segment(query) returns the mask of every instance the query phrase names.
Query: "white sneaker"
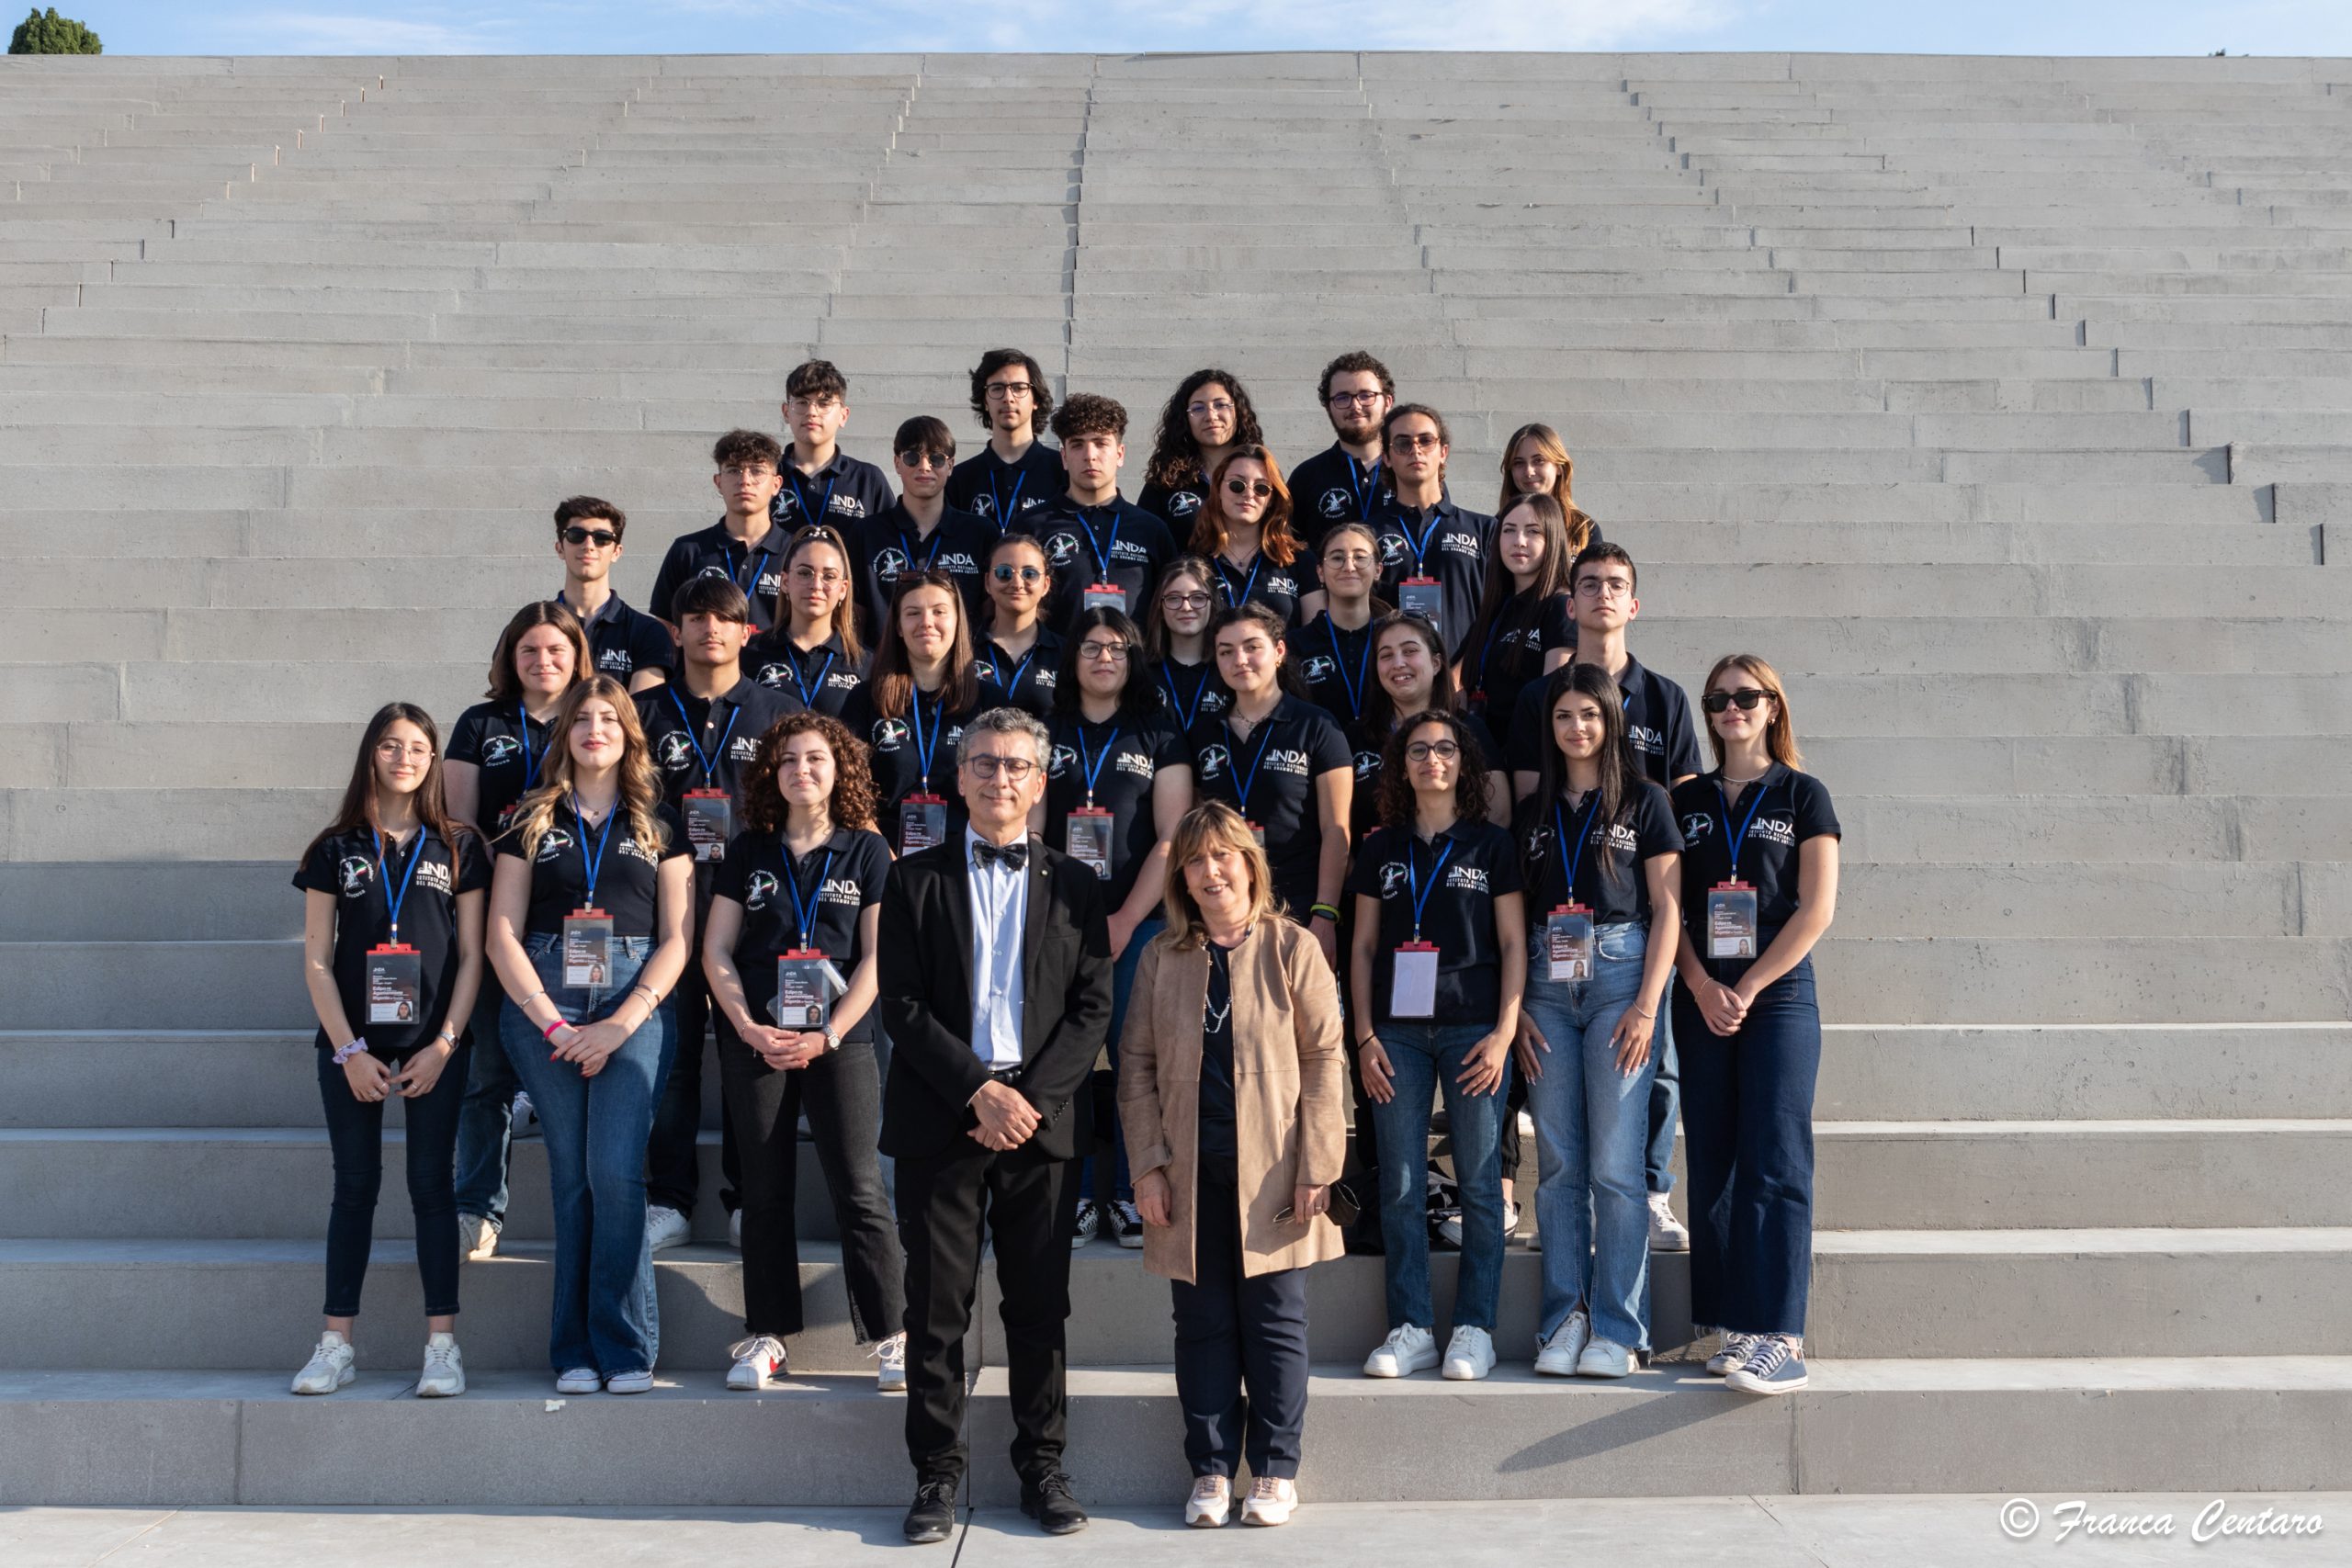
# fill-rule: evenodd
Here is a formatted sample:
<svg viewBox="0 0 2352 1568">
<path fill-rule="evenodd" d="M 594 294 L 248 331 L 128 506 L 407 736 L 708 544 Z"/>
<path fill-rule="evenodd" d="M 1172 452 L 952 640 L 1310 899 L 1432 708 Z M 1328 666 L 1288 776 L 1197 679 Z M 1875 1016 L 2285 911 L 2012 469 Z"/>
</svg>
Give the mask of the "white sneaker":
<svg viewBox="0 0 2352 1568">
<path fill-rule="evenodd" d="M 350 1383 L 356 1379 L 355 1350 L 343 1335 L 327 1329 L 322 1334 L 310 1359 L 292 1382 L 291 1392 L 297 1394 L 328 1394 Z"/>
<path fill-rule="evenodd" d="M 632 1394 L 649 1392 L 654 1387 L 654 1374 L 650 1369 L 611 1375 L 605 1380 L 604 1385 L 606 1392 L 615 1394 Z"/>
<path fill-rule="evenodd" d="M 488 1259 L 496 1254 L 500 1238 L 500 1227 L 484 1216 L 461 1213 L 458 1217 L 458 1225 L 461 1260 L 469 1261 Z"/>
<path fill-rule="evenodd" d="M 1473 1326 L 1457 1326 L 1451 1335 L 1442 1369 L 1442 1376 L 1452 1381 L 1478 1381 L 1488 1376 L 1497 1363 L 1490 1334 L 1486 1329 Z"/>
<path fill-rule="evenodd" d="M 1746 1361 L 1754 1348 L 1757 1337 L 1739 1333 L 1724 1333 L 1721 1347 L 1704 1363 L 1704 1371 L 1712 1375 L 1724 1376 Z"/>
<path fill-rule="evenodd" d="M 514 1139 L 539 1138 L 543 1134 L 528 1094 L 518 1090 L 510 1107 L 510 1137 Z"/>
<path fill-rule="evenodd" d="M 592 1394 L 601 1391 L 604 1382 L 594 1368 L 574 1368 L 564 1371 L 557 1377 L 556 1389 L 560 1395 L 573 1396 Z"/>
<path fill-rule="evenodd" d="M 1250 1495 L 1243 1503 L 1241 1519 L 1245 1525 L 1270 1527 L 1286 1524 L 1299 1501 L 1295 1483 L 1289 1479 L 1260 1477 L 1255 1479 Z"/>
<path fill-rule="evenodd" d="M 872 1354 L 877 1361 L 877 1389 L 883 1393 L 903 1393 L 907 1386 L 906 1355 L 907 1336 L 902 1332 L 879 1341 Z"/>
<path fill-rule="evenodd" d="M 1628 1376 L 1633 1369 L 1633 1355 L 1629 1348 L 1597 1336 L 1589 1341 L 1578 1359 L 1574 1371 L 1579 1376 L 1613 1379 Z"/>
<path fill-rule="evenodd" d="M 1569 1376 L 1577 1372 L 1579 1358 L 1590 1337 L 1589 1317 L 1581 1309 L 1572 1312 L 1555 1330 L 1549 1338 L 1540 1341 L 1532 1370 L 1541 1375 Z"/>
<path fill-rule="evenodd" d="M 730 1246 L 740 1252 L 742 1246 L 742 1212 L 739 1209 L 729 1213 L 729 1234 Z"/>
<path fill-rule="evenodd" d="M 1407 1324 L 1394 1328 L 1384 1341 L 1371 1352 L 1363 1365 L 1363 1375 L 1379 1378 L 1399 1378 L 1437 1365 L 1439 1358 L 1432 1330 L 1418 1325 Z"/>
<path fill-rule="evenodd" d="M 1655 1252 L 1687 1252 L 1690 1247 L 1690 1232 L 1672 1212 L 1668 1193 L 1653 1192 L 1647 1196 L 1650 1220 L 1649 1248 Z"/>
<path fill-rule="evenodd" d="M 1227 1476 L 1211 1474 L 1196 1477 L 1183 1509 L 1183 1519 L 1187 1526 L 1196 1528 L 1221 1528 L 1228 1521 L 1232 1499 L 1230 1481 Z"/>
<path fill-rule="evenodd" d="M 647 1226 L 650 1248 L 655 1252 L 682 1245 L 690 1240 L 691 1231 L 690 1223 L 685 1215 L 673 1208 L 662 1205 L 650 1205 L 647 1211 Z"/>
<path fill-rule="evenodd" d="M 1531 1138 L 1536 1136 L 1536 1129 L 1531 1112 L 1522 1109 L 1517 1114 L 1517 1129 L 1521 1138 Z"/>
<path fill-rule="evenodd" d="M 1438 1229 L 1440 1237 L 1445 1244 L 1458 1250 L 1464 1244 L 1464 1228 L 1463 1212 L 1458 1208 L 1446 1210 L 1446 1216 L 1440 1222 Z M 1508 1246 L 1520 1223 L 1521 1210 L 1517 1202 L 1507 1201 L 1502 1205 L 1501 1224 L 1505 1245 Z"/>
<path fill-rule="evenodd" d="M 786 1348 L 774 1336 L 761 1335 L 745 1339 L 729 1348 L 735 1363 L 727 1375 L 726 1385 L 729 1390 L 756 1391 L 767 1386 L 770 1379 L 786 1370 L 788 1359 Z"/>
<path fill-rule="evenodd" d="M 416 1396 L 423 1398 L 453 1397 L 466 1393 L 467 1383 L 458 1346 L 451 1334 L 436 1333 L 429 1336 L 424 1353 L 422 1371 L 416 1386 Z"/>
</svg>

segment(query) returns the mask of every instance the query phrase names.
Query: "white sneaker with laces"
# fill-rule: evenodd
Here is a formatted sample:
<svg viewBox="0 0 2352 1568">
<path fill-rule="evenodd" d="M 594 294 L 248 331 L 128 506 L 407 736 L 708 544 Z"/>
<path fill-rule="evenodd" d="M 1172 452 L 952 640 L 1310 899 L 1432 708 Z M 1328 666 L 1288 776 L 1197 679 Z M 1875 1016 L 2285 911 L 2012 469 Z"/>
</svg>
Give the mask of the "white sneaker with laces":
<svg viewBox="0 0 2352 1568">
<path fill-rule="evenodd" d="M 1573 1311 L 1547 1338 L 1540 1341 L 1532 1369 L 1539 1374 L 1553 1376 L 1571 1376 L 1577 1371 L 1579 1358 L 1590 1337 L 1589 1317 L 1582 1309 Z"/>
<path fill-rule="evenodd" d="M 1091 1200 L 1081 1200 L 1077 1206 L 1071 1235 L 1072 1251 L 1080 1250 L 1096 1238 L 1100 1228 L 1101 1212 Z"/>
<path fill-rule="evenodd" d="M 1597 1336 L 1589 1341 L 1578 1359 L 1575 1371 L 1579 1376 L 1614 1379 L 1629 1376 L 1634 1365 L 1633 1353 L 1628 1348 Z"/>
<path fill-rule="evenodd" d="M 1196 1477 L 1183 1509 L 1184 1523 L 1190 1528 L 1222 1528 L 1229 1518 L 1232 1497 L 1229 1477 L 1211 1474 Z"/>
<path fill-rule="evenodd" d="M 650 1369 L 614 1374 L 605 1380 L 605 1392 L 615 1394 L 630 1394 L 650 1392 L 654 1385 L 654 1374 Z"/>
<path fill-rule="evenodd" d="M 416 1396 L 423 1398 L 452 1397 L 465 1393 L 467 1384 L 459 1348 L 451 1334 L 435 1333 L 429 1336 L 420 1377 L 416 1386 Z"/>
<path fill-rule="evenodd" d="M 1250 1495 L 1243 1503 L 1241 1519 L 1246 1526 L 1273 1527 L 1287 1523 L 1299 1501 L 1295 1483 L 1286 1478 L 1259 1477 L 1254 1480 Z"/>
<path fill-rule="evenodd" d="M 726 1385 L 729 1390 L 756 1391 L 767 1386 L 770 1379 L 785 1370 L 787 1363 L 787 1351 L 782 1341 L 772 1336 L 759 1335 L 739 1342 L 729 1348 L 734 1363 L 727 1376 Z"/>
<path fill-rule="evenodd" d="M 903 1393 L 907 1386 L 906 1355 L 907 1340 L 905 1333 L 901 1332 L 878 1342 L 872 1354 L 877 1361 L 877 1390 L 883 1393 Z"/>
<path fill-rule="evenodd" d="M 292 1382 L 291 1392 L 297 1394 L 328 1394 L 356 1380 L 356 1350 L 343 1335 L 331 1329 L 323 1332 L 310 1359 Z"/>
<path fill-rule="evenodd" d="M 1724 1333 L 1721 1347 L 1704 1362 L 1704 1370 L 1711 1375 L 1724 1376 L 1746 1360 L 1753 1349 L 1757 1337 L 1739 1333 Z"/>
<path fill-rule="evenodd" d="M 1653 1192 L 1647 1196 L 1650 1220 L 1649 1248 L 1655 1252 L 1687 1252 L 1690 1246 L 1689 1230 L 1672 1213 L 1668 1193 Z"/>
<path fill-rule="evenodd" d="M 1399 1378 L 1437 1365 L 1439 1358 L 1432 1330 L 1418 1325 L 1407 1324 L 1394 1328 L 1384 1341 L 1371 1352 L 1363 1365 L 1364 1375 L 1378 1378 Z"/>
<path fill-rule="evenodd" d="M 1490 1335 L 1487 1329 L 1474 1326 L 1457 1326 L 1451 1336 L 1441 1370 L 1442 1377 L 1453 1381 L 1476 1381 L 1488 1377 L 1497 1362 Z"/>
<path fill-rule="evenodd" d="M 500 1227 L 484 1216 L 460 1213 L 458 1223 L 461 1261 L 486 1260 L 496 1254 L 500 1237 Z"/>
<path fill-rule="evenodd" d="M 577 1396 L 596 1393 L 602 1390 L 603 1382 L 599 1373 L 594 1368 L 572 1368 L 565 1371 L 559 1375 L 556 1385 L 557 1393 L 561 1395 Z"/>
<path fill-rule="evenodd" d="M 650 1249 L 659 1251 L 683 1245 L 690 1239 L 691 1228 L 689 1219 L 678 1210 L 662 1205 L 649 1205 L 647 1212 L 647 1228 Z"/>
</svg>

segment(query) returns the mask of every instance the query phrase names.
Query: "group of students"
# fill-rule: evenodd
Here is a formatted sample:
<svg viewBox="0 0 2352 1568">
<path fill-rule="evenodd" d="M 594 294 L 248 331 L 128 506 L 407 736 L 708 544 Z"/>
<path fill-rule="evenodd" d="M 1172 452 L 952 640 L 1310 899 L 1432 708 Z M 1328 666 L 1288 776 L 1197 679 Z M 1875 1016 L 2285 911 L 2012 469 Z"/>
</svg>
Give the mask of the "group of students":
<svg viewBox="0 0 2352 1568">
<path fill-rule="evenodd" d="M 907 1155 L 893 1183 L 883 1156 L 940 1073 L 916 964 L 882 927 L 912 864 L 968 860 L 976 909 L 1027 739 L 1038 765 L 1013 833 L 1091 874 L 1108 991 L 1101 1094 L 1079 1093 L 1058 1135 L 1088 1169 L 1051 1185 L 1064 1313 L 1069 1250 L 1105 1232 L 1172 1279 L 1194 1522 L 1222 1522 L 1245 1426 L 1257 1523 L 1288 1516 L 1306 1392 L 1304 1266 L 1336 1251 L 1350 1092 L 1364 1199 L 1355 1243 L 1385 1255 L 1389 1333 L 1363 1364 L 1372 1377 L 1489 1373 L 1523 1103 L 1537 1145 L 1538 1372 L 1623 1377 L 1646 1352 L 1649 1250 L 1689 1246 L 1694 1323 L 1723 1338 L 1707 1369 L 1758 1394 L 1803 1387 L 1817 1019 L 1809 953 L 1834 916 L 1839 829 L 1826 790 L 1802 767 L 1787 692 L 1760 657 L 1718 660 L 1701 695 L 1713 768 L 1702 759 L 1686 694 L 1632 658 L 1637 570 L 1571 500 L 1568 452 L 1543 424 L 1511 436 L 1495 515 L 1464 508 L 1449 488 L 1447 426 L 1362 352 L 1334 358 L 1317 388 L 1337 439 L 1284 477 L 1238 378 L 1203 369 L 1168 400 L 1137 502 L 1122 496 L 1125 411 L 1084 392 L 1057 405 L 1034 358 L 999 348 L 971 372 L 971 403 L 989 439 L 964 461 L 944 421 L 909 419 L 892 443 L 898 484 L 840 450 L 848 387 L 830 363 L 802 364 L 786 381 L 788 442 L 738 429 L 713 449 L 721 521 L 669 547 L 647 615 L 612 592 L 627 516 L 592 496 L 555 509 L 562 591 L 515 614 L 497 642 L 487 696 L 442 737 L 424 710 L 394 703 L 368 723 L 338 814 L 302 859 L 307 966 L 335 1173 L 324 1332 L 295 1392 L 348 1384 L 389 1097 L 401 1097 L 429 1337 L 418 1394 L 459 1393 L 458 1261 L 498 1250 L 512 1128 L 535 1120 L 546 1143 L 557 1247 L 549 1357 L 563 1393 L 650 1388 L 659 1339 L 650 1253 L 691 1234 L 705 1029 L 714 1033 L 725 1120 L 721 1169 L 742 1259 L 746 1324 L 727 1385 L 764 1387 L 803 1325 L 794 1214 L 799 1124 L 805 1115 L 837 1217 L 854 1327 L 889 1390 L 962 1369 L 940 1325 L 934 1259 L 910 1256 Z M 948 1032 L 988 1082 L 958 1107 L 978 1150 L 1012 1149 L 980 1100 L 1022 1074 L 1023 968 L 971 945 L 968 1014 Z M 1432 1235 L 1462 1255 L 1442 1355 L 1429 1275 Z M 919 1385 L 910 1450 L 935 1479 L 943 1408 Z M 1443 1099 L 1454 1206 L 1432 1211 L 1430 1126 Z M 1678 1118 L 1689 1172 L 1688 1232 L 1667 1203 Z M 1263 914 L 1283 934 L 1238 977 L 1246 934 Z M 1010 1026 L 1013 1060 L 989 1063 L 981 1037 Z M 1057 1472 L 1058 1438 L 1015 1453 Z M 1040 1494 L 1041 1523 L 1083 1516 Z"/>
</svg>

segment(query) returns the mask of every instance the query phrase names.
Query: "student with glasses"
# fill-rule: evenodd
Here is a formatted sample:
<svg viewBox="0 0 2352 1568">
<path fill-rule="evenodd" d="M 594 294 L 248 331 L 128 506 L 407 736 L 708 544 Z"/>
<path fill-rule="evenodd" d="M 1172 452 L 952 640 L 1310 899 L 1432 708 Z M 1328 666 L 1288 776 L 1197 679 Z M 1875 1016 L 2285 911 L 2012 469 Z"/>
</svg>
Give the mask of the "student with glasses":
<svg viewBox="0 0 2352 1568">
<path fill-rule="evenodd" d="M 892 499 L 888 479 L 878 467 L 843 454 L 837 444 L 850 416 L 845 377 L 831 361 L 808 360 L 795 367 L 786 378 L 783 417 L 791 440 L 781 472 L 782 484 L 772 510 L 774 521 L 788 532 L 810 523 L 825 523 L 848 531 L 888 510 Z"/>
<path fill-rule="evenodd" d="M 1299 651 L 1298 665 L 1310 699 L 1325 708 L 1349 732 L 1362 724 L 1371 692 L 1371 639 L 1374 622 L 1393 608 L 1374 594 L 1380 574 L 1377 542 L 1371 529 L 1359 523 L 1340 523 L 1327 530 L 1321 541 L 1317 576 L 1320 586 L 1301 605 L 1307 620 L 1292 635 Z"/>
<path fill-rule="evenodd" d="M 1145 652 L 1154 688 L 1181 731 L 1187 733 L 1203 719 L 1212 719 L 1230 706 L 1231 694 L 1223 686 L 1209 643 L 1208 627 L 1217 609 L 1215 569 L 1202 557 L 1187 555 L 1172 558 L 1158 576 L 1144 620 Z"/>
<path fill-rule="evenodd" d="M 1041 544 L 1027 535 L 1001 536 L 988 554 L 986 640 L 975 649 L 979 678 L 994 685 L 1012 704 L 1041 717 L 1050 716 L 1063 660 L 1063 637 L 1043 623 L 1042 612 L 1053 591 L 1055 575 Z"/>
<path fill-rule="evenodd" d="M 1164 520 L 1172 533 L 1189 531 L 1210 498 L 1211 477 L 1232 453 L 1243 447 L 1263 447 L 1264 439 L 1249 396 L 1238 378 L 1224 370 L 1206 368 L 1187 375 L 1163 408 L 1138 504 Z"/>
<path fill-rule="evenodd" d="M 1590 546 L 1603 541 L 1596 522 L 1574 502 L 1572 495 L 1573 460 L 1558 433 L 1546 423 L 1530 423 L 1516 429 L 1504 446 L 1497 513 L 1498 519 L 1520 497 L 1548 496 L 1561 511 L 1568 544 L 1562 558 L 1572 559 Z"/>
<path fill-rule="evenodd" d="M 1301 600 L 1317 587 L 1312 561 L 1302 553 L 1290 530 L 1291 499 L 1273 455 L 1261 446 L 1237 446 L 1215 470 L 1208 500 L 1195 516 L 1188 548 L 1208 560 L 1216 575 L 1220 606 L 1257 602 L 1273 610 L 1287 624 L 1295 624 Z"/>
<path fill-rule="evenodd" d="M 1450 660 L 1460 657 L 1486 587 L 1494 519 L 1461 508 L 1448 495 L 1444 480 L 1451 440 L 1442 414 L 1422 404 L 1404 404 L 1390 410 L 1385 426 L 1385 459 L 1390 478 L 1389 499 L 1376 510 L 1372 522 L 1379 545 L 1384 571 L 1380 592 L 1401 609 L 1430 620 L 1442 637 Z"/>
<path fill-rule="evenodd" d="M 1037 438 L 1054 412 L 1055 401 L 1043 369 L 1033 357 L 1015 348 L 995 348 L 985 353 L 970 375 L 970 408 L 989 437 L 981 450 L 956 466 L 945 491 L 947 506 L 977 516 L 997 529 L 1009 529 L 1023 513 L 1050 503 L 1064 489 L 1065 474 L 1058 452 Z"/>
<path fill-rule="evenodd" d="M 870 747 L 879 828 L 897 855 L 955 838 L 964 828 L 962 795 L 954 786 L 956 746 L 972 716 L 1004 704 L 1002 691 L 978 675 L 958 591 L 944 574 L 922 572 L 901 579 L 865 684 L 845 704 L 842 720 L 850 732 Z"/>
<path fill-rule="evenodd" d="M 985 560 L 999 533 L 997 526 L 961 508 L 947 495 L 956 444 L 945 423 L 931 416 L 920 416 L 902 422 L 893 441 L 894 463 L 899 485 L 899 499 L 876 517 L 861 525 L 854 535 L 863 624 L 870 630 L 880 627 L 899 576 L 910 570 L 938 570 L 953 578 L 965 596 L 967 611 L 978 615 L 983 604 Z"/>
<path fill-rule="evenodd" d="M 1316 395 L 1335 433 L 1334 446 L 1301 462 L 1289 476 L 1295 504 L 1295 529 L 1320 559 L 1322 544 L 1330 528 L 1340 524 L 1369 522 L 1385 500 L 1386 479 L 1383 465 L 1383 425 L 1396 400 L 1396 382 L 1385 367 L 1369 353 L 1352 351 L 1338 355 L 1323 368 Z"/>
<path fill-rule="evenodd" d="M 808 710 L 837 717 L 863 681 L 865 651 L 856 625 L 849 545 L 842 534 L 828 525 L 808 525 L 797 532 L 785 551 L 785 624 L 752 640 L 743 656 L 744 669 L 760 686 L 780 694 L 788 711 Z"/>
<path fill-rule="evenodd" d="M 578 617 L 591 647 L 594 672 L 612 675 L 634 694 L 659 686 L 676 661 L 675 639 L 665 623 L 627 605 L 610 585 L 610 571 L 623 555 L 626 516 L 619 508 L 596 497 L 568 497 L 554 512 L 557 553 L 565 563 L 565 582 L 554 600 Z"/>
<path fill-rule="evenodd" d="M 1684 1063 L 1681 1107 L 1690 1188 L 1691 1313 L 1697 1333 L 1721 1332 L 1724 1342 L 1706 1366 L 1738 1392 L 1773 1395 L 1806 1386 L 1803 1345 L 1812 1257 L 1813 1108 L 1822 1032 L 1810 953 L 1835 919 L 1842 831 L 1826 786 L 1804 772 L 1785 687 L 1771 666 L 1757 655 L 1734 654 L 1715 662 L 1702 696 L 1715 767 L 1671 792 L 1682 835 L 1682 924 L 1673 1009 Z"/>
<path fill-rule="evenodd" d="M 677 592 L 689 580 L 707 575 L 731 581 L 748 597 L 755 628 L 764 631 L 777 624 L 783 584 L 782 552 L 789 532 L 774 525 L 770 512 L 781 484 L 782 446 L 766 433 L 738 429 L 718 437 L 713 447 L 714 483 L 723 505 L 720 522 L 673 540 L 657 572 L 650 603 L 665 621 Z"/>
</svg>

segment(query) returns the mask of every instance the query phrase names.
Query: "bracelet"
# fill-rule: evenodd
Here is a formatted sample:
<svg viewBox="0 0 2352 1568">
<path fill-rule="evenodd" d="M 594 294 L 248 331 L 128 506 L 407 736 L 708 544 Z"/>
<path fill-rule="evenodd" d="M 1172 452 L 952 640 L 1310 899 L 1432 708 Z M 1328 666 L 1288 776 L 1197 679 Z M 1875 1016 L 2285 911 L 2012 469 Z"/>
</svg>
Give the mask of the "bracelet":
<svg viewBox="0 0 2352 1568">
<path fill-rule="evenodd" d="M 356 1037 L 333 1053 L 332 1059 L 334 1065 L 340 1066 L 355 1056 L 368 1053 L 368 1046 L 364 1037 Z"/>
<path fill-rule="evenodd" d="M 1310 905 L 1310 918 L 1319 917 L 1329 919 L 1336 924 L 1340 918 L 1340 910 L 1335 907 L 1327 903 L 1318 902 Z"/>
<path fill-rule="evenodd" d="M 532 1001 L 547 996 L 546 990 L 542 988 L 523 998 L 515 1004 L 519 1010 L 526 1010 Z"/>
<path fill-rule="evenodd" d="M 567 1027 L 567 1021 L 559 1016 L 555 1021 L 545 1027 L 542 1032 L 543 1039 L 551 1042 L 554 1032 L 560 1029 Z"/>
<path fill-rule="evenodd" d="M 454 1048 L 458 1043 L 458 1036 L 445 1024 L 436 1034 L 436 1040 L 447 1040 Z"/>
<path fill-rule="evenodd" d="M 647 998 L 650 1007 L 657 1009 L 662 1001 L 661 995 L 649 986 L 642 983 L 638 983 L 630 987 L 631 993 L 643 992 Z"/>
</svg>

